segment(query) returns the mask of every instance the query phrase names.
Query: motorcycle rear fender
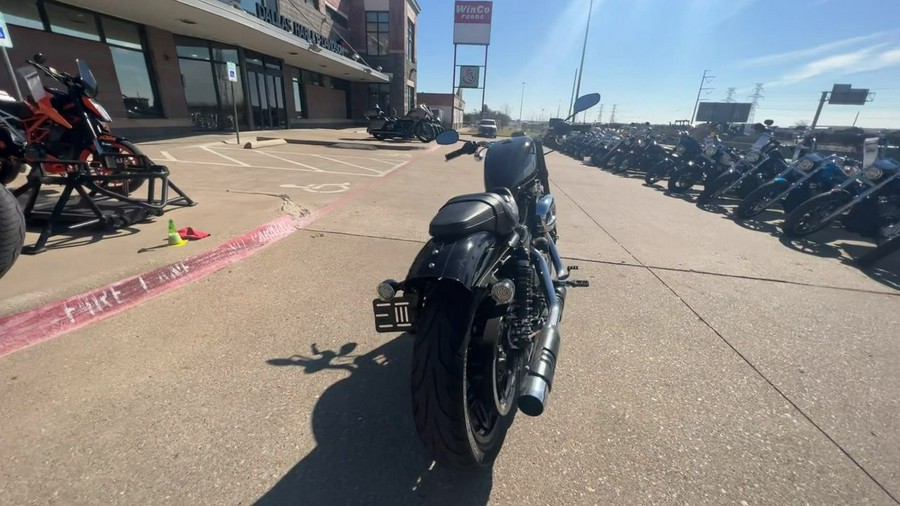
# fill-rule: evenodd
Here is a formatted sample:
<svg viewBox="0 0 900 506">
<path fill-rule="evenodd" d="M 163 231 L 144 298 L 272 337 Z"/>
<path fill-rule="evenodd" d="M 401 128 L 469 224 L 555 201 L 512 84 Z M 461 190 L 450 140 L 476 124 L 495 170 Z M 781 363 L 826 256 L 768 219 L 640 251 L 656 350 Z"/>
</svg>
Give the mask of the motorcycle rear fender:
<svg viewBox="0 0 900 506">
<path fill-rule="evenodd" d="M 487 232 L 478 232 L 452 241 L 445 241 L 433 238 L 422 249 L 413 262 L 403 284 L 404 289 L 416 289 L 430 282 L 446 280 L 455 281 L 472 292 L 488 269 L 492 267 L 499 248 L 496 236 Z"/>
<path fill-rule="evenodd" d="M 786 178 L 782 177 L 776 177 L 772 180 L 777 183 L 782 184 L 788 183 L 788 181 Z"/>
</svg>

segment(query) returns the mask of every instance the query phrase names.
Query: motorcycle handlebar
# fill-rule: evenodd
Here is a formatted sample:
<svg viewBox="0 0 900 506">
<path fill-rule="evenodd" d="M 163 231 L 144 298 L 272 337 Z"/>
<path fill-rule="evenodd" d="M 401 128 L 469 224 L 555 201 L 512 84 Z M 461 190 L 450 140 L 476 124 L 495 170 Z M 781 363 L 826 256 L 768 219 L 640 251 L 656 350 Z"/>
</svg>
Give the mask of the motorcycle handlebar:
<svg viewBox="0 0 900 506">
<path fill-rule="evenodd" d="M 466 145 L 461 148 L 456 150 L 449 153 L 445 155 L 445 161 L 449 161 L 458 157 L 462 155 L 466 154 Z"/>
</svg>

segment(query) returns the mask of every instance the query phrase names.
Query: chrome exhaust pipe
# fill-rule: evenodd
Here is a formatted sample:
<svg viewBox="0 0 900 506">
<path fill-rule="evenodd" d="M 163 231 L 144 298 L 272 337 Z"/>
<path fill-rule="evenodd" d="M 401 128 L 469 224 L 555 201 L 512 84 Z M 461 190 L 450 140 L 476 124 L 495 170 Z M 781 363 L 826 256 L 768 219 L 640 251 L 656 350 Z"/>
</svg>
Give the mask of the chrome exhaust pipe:
<svg viewBox="0 0 900 506">
<path fill-rule="evenodd" d="M 536 249 L 532 249 L 531 255 L 534 262 L 539 266 L 547 299 L 550 305 L 548 319 L 535 345 L 534 351 L 521 387 L 518 403 L 519 409 L 528 416 L 538 416 L 544 412 L 551 389 L 556 365 L 560 351 L 561 341 L 558 326 L 561 316 L 562 305 L 567 292 L 563 289 L 559 293 L 559 297 L 555 290 L 549 273 L 549 269 L 543 257 Z"/>
</svg>

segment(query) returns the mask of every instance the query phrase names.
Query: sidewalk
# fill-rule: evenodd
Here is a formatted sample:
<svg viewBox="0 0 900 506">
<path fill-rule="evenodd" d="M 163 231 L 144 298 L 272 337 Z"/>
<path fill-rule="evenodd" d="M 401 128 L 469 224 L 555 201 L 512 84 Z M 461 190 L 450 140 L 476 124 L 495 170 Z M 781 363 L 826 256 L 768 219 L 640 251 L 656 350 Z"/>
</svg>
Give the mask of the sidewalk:
<svg viewBox="0 0 900 506">
<path fill-rule="evenodd" d="M 198 204 L 193 207 L 174 207 L 163 216 L 112 232 L 89 230 L 50 237 L 46 252 L 32 256 L 22 255 L 15 266 L 0 282 L 0 317 L 62 299 L 208 251 L 233 238 L 282 216 L 302 217 L 335 201 L 348 192 L 372 183 L 408 161 L 423 150 L 409 151 L 352 149 L 314 145 L 290 144 L 257 149 L 245 149 L 222 141 L 235 140 L 233 135 L 209 134 L 169 140 L 140 143 L 139 147 L 155 162 L 169 167 L 172 180 Z M 361 144 L 367 136 L 364 130 L 310 130 L 253 132 L 252 137 L 277 135 L 296 141 L 313 141 L 341 143 L 347 138 Z M 188 226 L 210 233 L 210 237 L 178 247 L 166 247 L 168 219 L 180 229 Z M 56 200 L 60 187 L 46 187 L 41 199 Z M 40 229 L 30 227 L 26 239 L 26 246 L 36 242 Z M 422 149 L 430 146 L 415 141 Z M 16 181 L 10 187 L 16 187 L 24 181 Z M 242 133 L 241 141 L 251 136 Z"/>
</svg>

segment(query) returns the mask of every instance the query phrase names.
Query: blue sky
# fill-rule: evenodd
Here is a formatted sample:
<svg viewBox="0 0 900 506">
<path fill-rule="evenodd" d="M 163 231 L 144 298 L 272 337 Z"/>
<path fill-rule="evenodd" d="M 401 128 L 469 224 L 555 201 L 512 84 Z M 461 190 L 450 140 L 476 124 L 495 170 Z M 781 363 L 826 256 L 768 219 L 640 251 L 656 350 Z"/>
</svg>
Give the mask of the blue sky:
<svg viewBox="0 0 900 506">
<path fill-rule="evenodd" d="M 839 82 L 875 91 L 874 101 L 863 106 L 825 106 L 819 125 L 850 125 L 859 111 L 857 126 L 900 128 L 900 0 L 595 0 L 580 92 L 601 92 L 606 122 L 613 104 L 617 104 L 616 121 L 667 122 L 690 117 L 703 71 L 709 68 L 715 79 L 705 86 L 716 88 L 700 100 L 724 100 L 728 87 L 736 88 L 734 99 L 747 102 L 756 82 L 765 83 L 755 120 L 770 118 L 787 127 L 800 120 L 811 121 L 821 93 Z M 523 118 L 556 115 L 557 107 L 568 108 L 575 69 L 579 66 L 589 0 L 494 0 L 493 24 L 487 76 L 486 103 L 496 110 L 507 104 L 514 118 L 518 117 L 523 80 L 525 87 Z M 450 92 L 453 67 L 453 0 L 420 0 L 418 92 Z M 460 46 L 457 64 L 482 64 L 482 47 Z M 465 90 L 466 110 L 479 109 L 482 90 Z M 599 105 L 587 115 L 595 121 Z"/>
</svg>

